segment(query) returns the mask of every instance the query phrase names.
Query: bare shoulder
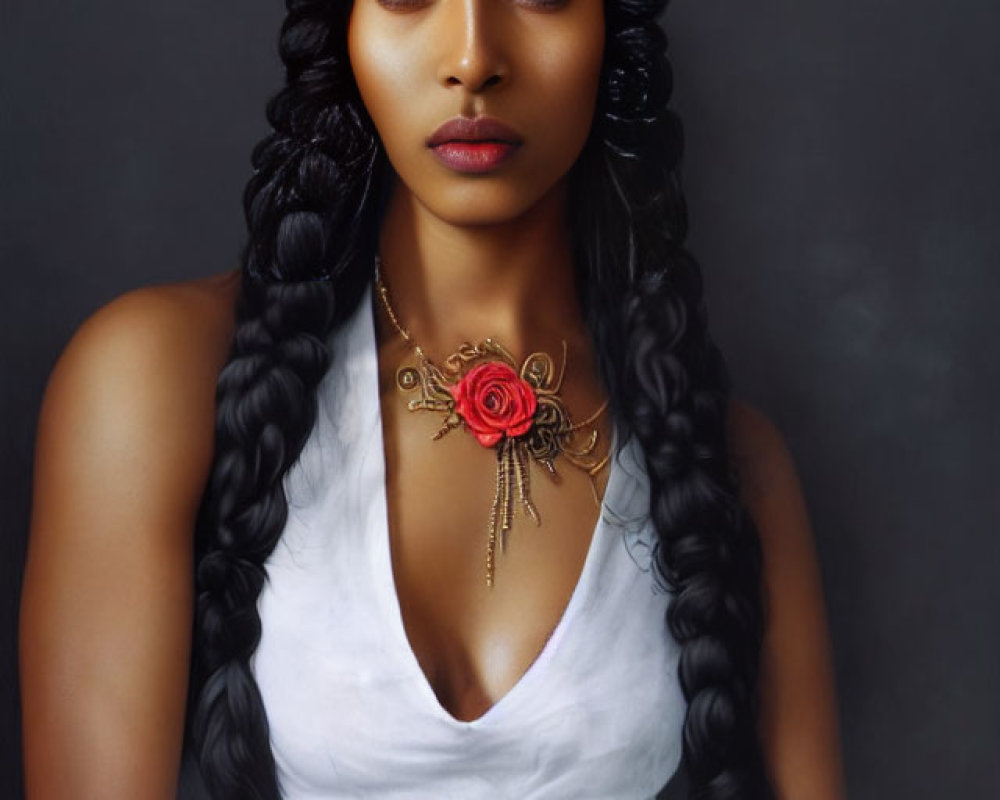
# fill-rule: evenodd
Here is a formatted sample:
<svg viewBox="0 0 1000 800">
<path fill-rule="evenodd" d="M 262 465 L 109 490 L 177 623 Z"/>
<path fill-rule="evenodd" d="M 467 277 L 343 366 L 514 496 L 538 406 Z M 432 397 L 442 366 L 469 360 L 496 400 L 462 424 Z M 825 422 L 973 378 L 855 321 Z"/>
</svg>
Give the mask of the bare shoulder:
<svg viewBox="0 0 1000 800">
<path fill-rule="evenodd" d="M 105 449 L 130 442 L 133 456 L 140 447 L 168 446 L 168 437 L 179 437 L 188 444 L 211 442 L 216 377 L 228 353 L 238 279 L 236 272 L 198 280 L 137 289 L 124 294 L 102 307 L 81 325 L 57 361 L 47 385 L 41 414 L 37 455 L 43 459 L 53 450 L 67 454 L 67 436 L 80 437 L 84 428 L 92 432 L 92 440 L 82 441 L 77 454 L 88 459 L 99 458 Z M 208 456 L 204 445 L 189 450 L 193 458 Z"/>
<path fill-rule="evenodd" d="M 26 785 L 29 799 L 75 796 L 173 798 L 182 738 L 193 604 L 192 535 L 213 454 L 215 383 L 229 347 L 238 278 L 232 274 L 191 282 L 134 290 L 103 306 L 80 327 L 53 368 L 42 405 L 37 434 L 30 537 L 21 604 L 20 655 Z"/>
<path fill-rule="evenodd" d="M 139 288 L 123 294 L 98 310 L 80 326 L 57 365 L 56 374 L 70 371 L 82 361 L 88 368 L 109 368 L 122 367 L 121 357 L 130 355 L 140 362 L 149 355 L 176 359 L 175 366 L 189 365 L 193 369 L 205 366 L 217 366 L 224 359 L 233 323 L 233 312 L 238 286 L 238 273 L 231 272 L 194 280 Z M 164 377 L 175 377 L 169 373 Z"/>
<path fill-rule="evenodd" d="M 783 436 L 772 420 L 756 407 L 739 399 L 733 399 L 730 403 L 727 424 L 731 460 L 740 480 L 745 502 L 749 504 L 760 502 L 767 496 L 782 495 L 786 497 L 800 492 L 794 460 Z"/>
<path fill-rule="evenodd" d="M 763 577 L 767 624 L 761 662 L 761 690 L 762 738 L 779 797 L 818 800 L 839 800 L 844 796 L 831 650 L 827 626 L 821 574 L 808 513 L 794 460 L 782 434 L 771 420 L 759 410 L 741 401 L 732 401 L 727 419 L 731 457 L 740 482 L 741 497 L 759 533 L 763 558 Z"/>
</svg>

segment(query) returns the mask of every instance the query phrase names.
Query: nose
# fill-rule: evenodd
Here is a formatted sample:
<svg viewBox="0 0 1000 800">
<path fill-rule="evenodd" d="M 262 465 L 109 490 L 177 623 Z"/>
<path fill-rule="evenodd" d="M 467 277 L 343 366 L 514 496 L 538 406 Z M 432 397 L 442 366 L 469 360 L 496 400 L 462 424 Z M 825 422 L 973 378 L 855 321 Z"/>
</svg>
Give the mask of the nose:
<svg viewBox="0 0 1000 800">
<path fill-rule="evenodd" d="M 506 80 L 508 69 L 502 54 L 502 34 L 498 19 L 491 18 L 493 9 L 504 4 L 487 0 L 454 0 L 441 4 L 445 20 L 440 40 L 443 45 L 438 74 L 440 82 L 446 86 L 461 86 L 470 92 L 481 92 Z"/>
</svg>

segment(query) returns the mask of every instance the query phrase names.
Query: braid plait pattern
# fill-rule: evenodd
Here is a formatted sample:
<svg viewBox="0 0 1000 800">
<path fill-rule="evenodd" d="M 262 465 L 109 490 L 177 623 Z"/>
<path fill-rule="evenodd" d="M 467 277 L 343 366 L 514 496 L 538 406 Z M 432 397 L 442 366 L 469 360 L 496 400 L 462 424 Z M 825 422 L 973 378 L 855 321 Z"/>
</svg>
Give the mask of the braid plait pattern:
<svg viewBox="0 0 1000 800">
<path fill-rule="evenodd" d="M 315 387 L 329 362 L 324 339 L 333 310 L 332 293 L 326 283 L 246 284 L 238 304 L 236 329 L 231 357 L 220 374 L 217 394 L 216 453 L 198 533 L 196 647 L 196 672 L 198 688 L 193 709 L 192 731 L 203 776 L 214 798 L 278 798 L 264 707 L 248 663 L 262 633 L 256 603 L 265 579 L 263 563 L 277 542 L 288 511 L 280 479 L 300 452 L 315 417 Z"/>
<path fill-rule="evenodd" d="M 725 426 L 728 395 L 722 361 L 707 336 L 700 306 L 700 287 L 689 263 L 687 274 L 679 259 L 668 272 L 643 276 L 627 301 L 624 323 L 628 357 L 624 369 L 625 391 L 631 398 L 628 422 L 642 447 L 650 480 L 650 512 L 658 537 L 653 551 L 657 577 L 674 593 L 668 612 L 668 626 L 681 648 L 679 679 L 688 704 L 684 727 L 684 758 L 694 797 L 715 800 L 771 797 L 756 731 L 758 714 L 757 685 L 763 626 L 760 580 L 761 558 L 759 541 L 750 519 L 738 501 L 736 481 L 729 468 Z"/>
<path fill-rule="evenodd" d="M 243 196 L 249 236 L 242 257 L 242 282 L 236 308 L 236 324 L 229 358 L 220 373 L 217 390 L 215 457 L 201 509 L 196 539 L 196 612 L 189 729 L 203 780 L 212 797 L 221 800 L 279 800 L 280 791 L 262 698 L 249 663 L 262 635 L 257 601 L 266 578 L 264 564 L 280 538 L 288 514 L 283 479 L 300 454 L 316 419 L 316 387 L 330 366 L 329 336 L 358 303 L 371 274 L 376 237 L 376 186 L 384 172 L 384 152 L 357 96 L 345 49 L 348 4 L 289 0 L 279 48 L 286 70 L 286 86 L 268 103 L 267 116 L 273 131 L 255 147 L 252 158 L 254 173 Z"/>
<path fill-rule="evenodd" d="M 650 513 L 657 535 L 653 560 L 657 582 L 673 594 L 665 623 L 680 647 L 679 679 L 688 705 L 683 731 L 683 761 L 690 797 L 699 800 L 764 800 L 774 797 L 758 738 L 758 673 L 764 626 L 759 535 L 739 498 L 738 480 L 730 460 L 726 423 L 730 392 L 724 361 L 709 335 L 700 267 L 685 247 L 687 215 L 678 172 L 684 145 L 681 121 L 669 107 L 673 81 L 665 36 L 657 21 L 667 0 L 624 0 L 606 3 L 607 47 L 594 126 L 573 178 L 590 189 L 573 192 L 578 282 L 621 443 L 634 434 L 641 446 L 650 480 Z"/>
</svg>

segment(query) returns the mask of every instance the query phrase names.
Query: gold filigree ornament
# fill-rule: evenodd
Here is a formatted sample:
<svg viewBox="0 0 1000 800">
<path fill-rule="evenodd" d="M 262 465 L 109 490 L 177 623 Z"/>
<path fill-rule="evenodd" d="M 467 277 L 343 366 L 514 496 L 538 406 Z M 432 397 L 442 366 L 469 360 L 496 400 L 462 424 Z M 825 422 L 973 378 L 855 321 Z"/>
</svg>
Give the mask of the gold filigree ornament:
<svg viewBox="0 0 1000 800">
<path fill-rule="evenodd" d="M 505 549 L 505 534 L 511 529 L 516 505 L 539 526 L 542 520 L 530 494 L 530 463 L 534 460 L 555 483 L 561 480 L 554 463 L 559 456 L 589 476 L 595 504 L 600 505 L 595 478 L 609 462 L 610 451 L 601 457 L 597 451 L 599 435 L 594 423 L 607 408 L 607 401 L 586 419 L 574 424 L 560 395 L 567 362 L 567 342 L 562 343 L 562 362 L 558 369 L 548 353 L 532 352 L 519 367 L 514 357 L 492 337 L 475 344 L 465 342 L 439 365 L 433 362 L 399 322 L 381 274 L 381 260 L 376 258 L 375 287 L 391 325 L 417 356 L 417 364 L 400 366 L 395 376 L 399 390 L 418 395 L 407 403 L 409 411 L 432 411 L 443 415 L 442 425 L 432 438 L 436 440 L 458 427 L 465 427 L 482 446 L 494 448 L 497 458 L 495 493 L 489 517 L 489 536 L 486 565 L 486 586 L 493 586 L 496 548 Z"/>
</svg>

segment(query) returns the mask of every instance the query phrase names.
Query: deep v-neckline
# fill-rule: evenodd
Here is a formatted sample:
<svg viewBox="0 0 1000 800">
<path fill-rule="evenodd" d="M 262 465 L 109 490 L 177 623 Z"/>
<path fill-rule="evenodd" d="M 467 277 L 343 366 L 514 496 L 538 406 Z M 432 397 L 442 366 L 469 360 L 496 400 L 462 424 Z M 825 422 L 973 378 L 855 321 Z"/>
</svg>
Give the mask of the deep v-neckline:
<svg viewBox="0 0 1000 800">
<path fill-rule="evenodd" d="M 379 375 L 378 350 L 371 290 L 370 285 L 364 297 L 366 365 L 364 394 L 371 394 L 373 402 L 366 404 L 371 414 L 371 458 L 375 459 L 378 475 L 374 477 L 375 501 L 374 554 L 373 565 L 375 586 L 386 615 L 392 643 L 402 655 L 420 694 L 432 713 L 447 724 L 464 728 L 481 727 L 498 718 L 537 682 L 557 651 L 590 591 L 601 545 L 608 501 L 617 489 L 621 468 L 616 457 L 609 459 L 609 474 L 600 508 L 590 538 L 582 568 L 567 603 L 539 652 L 510 687 L 477 718 L 462 721 L 442 705 L 414 651 L 404 624 L 392 561 L 391 540 L 388 518 L 387 462 L 385 447 Z M 614 454 L 616 444 L 614 435 L 611 446 Z"/>
</svg>

